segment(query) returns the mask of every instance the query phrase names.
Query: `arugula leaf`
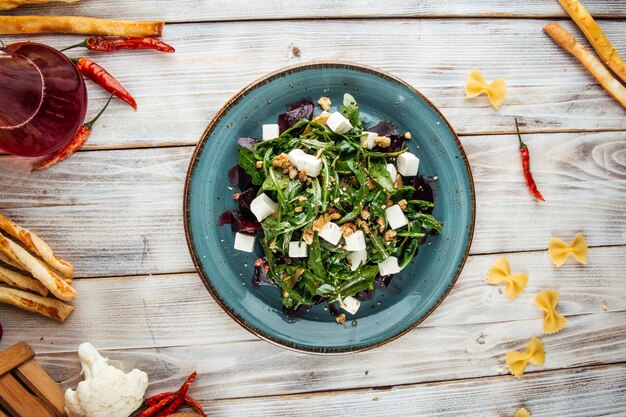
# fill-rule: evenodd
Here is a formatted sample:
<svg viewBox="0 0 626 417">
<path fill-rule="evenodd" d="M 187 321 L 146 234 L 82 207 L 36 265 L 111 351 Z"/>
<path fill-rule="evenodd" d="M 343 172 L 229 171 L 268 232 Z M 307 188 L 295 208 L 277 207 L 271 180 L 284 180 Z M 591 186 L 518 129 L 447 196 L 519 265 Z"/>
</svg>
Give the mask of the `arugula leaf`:
<svg viewBox="0 0 626 417">
<path fill-rule="evenodd" d="M 252 178 L 252 183 L 256 185 L 261 185 L 264 180 L 262 171 L 256 168 L 256 162 L 259 160 L 255 158 L 253 151 L 249 149 L 244 147 L 240 147 L 237 151 L 238 157 L 238 163 Z"/>
<path fill-rule="evenodd" d="M 319 239 L 316 234 L 312 243 L 309 248 L 308 267 L 311 272 L 315 275 L 322 278 L 325 274 L 325 272 L 322 259 L 321 250 Z"/>
<path fill-rule="evenodd" d="M 443 230 L 443 224 L 436 219 L 432 215 L 426 214 L 418 214 L 418 220 L 420 221 L 423 228 L 432 230 L 440 234 Z"/>
<path fill-rule="evenodd" d="M 390 174 L 386 168 L 386 161 L 381 158 L 370 158 L 369 167 L 369 173 L 373 180 L 381 186 L 387 193 L 391 194 L 395 194 L 396 191 L 394 187 L 394 179 L 391 178 Z"/>
</svg>

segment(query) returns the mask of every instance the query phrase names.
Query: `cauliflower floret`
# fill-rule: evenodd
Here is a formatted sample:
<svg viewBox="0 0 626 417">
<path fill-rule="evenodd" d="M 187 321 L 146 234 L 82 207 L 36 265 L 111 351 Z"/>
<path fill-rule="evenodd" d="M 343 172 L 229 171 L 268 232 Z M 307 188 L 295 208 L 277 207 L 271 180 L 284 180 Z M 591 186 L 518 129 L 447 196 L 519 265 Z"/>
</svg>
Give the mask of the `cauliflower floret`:
<svg viewBox="0 0 626 417">
<path fill-rule="evenodd" d="M 129 374 L 122 371 L 108 364 L 108 359 L 101 356 L 91 343 L 84 343 L 79 346 L 78 352 L 85 380 L 78 384 L 76 391 L 68 389 L 65 394 L 66 405 L 65 410 L 69 417 L 128 417 L 142 404 L 144 395 L 148 385 L 148 375 L 144 372 L 134 368 Z"/>
</svg>

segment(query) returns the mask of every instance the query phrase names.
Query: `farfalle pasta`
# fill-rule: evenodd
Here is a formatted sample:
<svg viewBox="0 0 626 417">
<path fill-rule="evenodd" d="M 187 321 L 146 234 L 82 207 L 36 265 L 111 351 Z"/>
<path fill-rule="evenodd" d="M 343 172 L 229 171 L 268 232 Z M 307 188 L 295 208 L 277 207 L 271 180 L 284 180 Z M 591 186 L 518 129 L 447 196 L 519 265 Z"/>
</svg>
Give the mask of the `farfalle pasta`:
<svg viewBox="0 0 626 417">
<path fill-rule="evenodd" d="M 498 79 L 488 84 L 478 69 L 474 69 L 467 78 L 466 85 L 466 97 L 471 98 L 476 97 L 484 93 L 487 94 L 489 102 L 497 109 L 500 107 L 503 102 L 506 95 L 506 84 L 504 79 Z"/>
<path fill-rule="evenodd" d="M 558 332 L 567 325 L 567 319 L 555 310 L 558 303 L 560 293 L 558 291 L 549 289 L 541 292 L 536 295 L 534 300 L 537 307 L 544 311 L 544 322 L 543 331 L 547 334 L 553 334 Z"/>
<path fill-rule="evenodd" d="M 530 413 L 524 408 L 520 408 L 517 412 L 515 416 L 516 417 L 531 417 Z"/>
<path fill-rule="evenodd" d="M 521 273 L 511 274 L 510 269 L 510 265 L 506 258 L 501 257 L 493 264 L 489 271 L 486 279 L 489 284 L 497 285 L 503 282 L 505 283 L 505 291 L 508 299 L 512 299 L 520 295 L 526 286 L 528 281 L 528 275 Z"/>
<path fill-rule="evenodd" d="M 551 238 L 548 249 L 550 257 L 555 266 L 559 267 L 564 264 L 567 258 L 571 254 L 581 264 L 587 264 L 588 245 L 582 233 L 578 233 L 574 238 L 571 244 L 566 243 L 560 239 L 555 237 Z"/>
<path fill-rule="evenodd" d="M 508 368 L 512 375 L 519 379 L 522 377 L 526 367 L 529 362 L 535 365 L 543 365 L 545 361 L 545 354 L 543 345 L 540 340 L 533 336 L 530 340 L 526 348 L 525 352 L 511 351 L 506 351 L 506 360 Z"/>
</svg>

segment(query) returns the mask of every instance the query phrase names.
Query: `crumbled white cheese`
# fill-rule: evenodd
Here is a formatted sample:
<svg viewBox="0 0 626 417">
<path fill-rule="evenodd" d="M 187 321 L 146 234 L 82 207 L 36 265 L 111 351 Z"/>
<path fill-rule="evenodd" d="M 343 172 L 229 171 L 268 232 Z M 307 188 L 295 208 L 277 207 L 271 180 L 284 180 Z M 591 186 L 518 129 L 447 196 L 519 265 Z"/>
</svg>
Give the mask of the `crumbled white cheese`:
<svg viewBox="0 0 626 417">
<path fill-rule="evenodd" d="M 366 244 L 363 232 L 362 230 L 358 230 L 349 236 L 345 238 L 345 246 L 346 250 L 351 252 L 365 250 L 366 248 Z"/>
<path fill-rule="evenodd" d="M 352 315 L 356 314 L 361 304 L 359 300 L 354 297 L 350 296 L 341 299 L 340 301 L 340 305 L 342 309 L 346 311 Z"/>
<path fill-rule="evenodd" d="M 367 251 L 365 250 L 360 250 L 358 251 L 350 252 L 347 257 L 348 262 L 350 263 L 350 267 L 352 271 L 355 271 L 361 264 L 365 264 L 367 261 Z"/>
<path fill-rule="evenodd" d="M 288 159 L 292 165 L 299 169 L 300 164 L 302 159 L 306 153 L 302 150 L 298 148 L 294 149 L 288 153 Z"/>
<path fill-rule="evenodd" d="M 405 226 L 408 224 L 408 220 L 399 205 L 395 204 L 385 210 L 386 219 L 390 227 L 394 230 Z"/>
<path fill-rule="evenodd" d="M 318 232 L 319 237 L 324 239 L 333 245 L 337 245 L 341 238 L 342 234 L 340 228 L 337 224 L 332 222 L 328 222 L 323 226 L 322 230 Z"/>
<path fill-rule="evenodd" d="M 365 132 L 362 132 L 361 140 L 361 144 L 363 148 L 370 149 L 374 148 L 376 146 L 376 142 L 375 141 L 378 136 L 378 134 L 377 133 L 364 131 Z"/>
<path fill-rule="evenodd" d="M 406 152 L 396 157 L 397 171 L 403 176 L 413 176 L 417 175 L 419 166 L 419 161 L 418 157 L 411 153 Z"/>
<path fill-rule="evenodd" d="M 392 182 L 396 180 L 397 172 L 396 168 L 393 164 L 389 163 L 386 166 L 386 168 L 390 175 Z"/>
<path fill-rule="evenodd" d="M 289 242 L 289 257 L 294 258 L 300 258 L 307 257 L 308 255 L 308 247 L 305 242 L 294 241 L 290 241 L 292 242 Z"/>
<path fill-rule="evenodd" d="M 269 216 L 274 213 L 276 207 L 276 203 L 268 196 L 264 192 L 253 200 L 250 205 L 250 209 L 255 216 L 259 222 L 262 221 Z"/>
<path fill-rule="evenodd" d="M 340 134 L 344 134 L 351 130 L 353 127 L 349 121 L 349 120 L 344 117 L 340 112 L 333 112 L 327 121 L 327 126 L 334 132 Z"/>
<path fill-rule="evenodd" d="M 235 236 L 234 248 L 241 251 L 248 252 L 253 252 L 255 243 L 255 236 L 245 233 L 237 232 Z"/>
<path fill-rule="evenodd" d="M 394 256 L 389 256 L 388 258 L 378 264 L 380 275 L 383 276 L 399 273 L 401 269 L 398 264 L 398 258 Z"/>
<path fill-rule="evenodd" d="M 317 177 L 320 173 L 322 169 L 323 164 L 321 159 L 319 159 L 313 155 L 306 154 L 303 158 L 303 166 L 300 170 L 304 171 L 308 176 L 313 177 Z"/>
<path fill-rule="evenodd" d="M 264 124 L 262 127 L 262 139 L 264 140 L 268 140 L 277 138 L 280 136 L 279 125 L 277 124 Z"/>
</svg>

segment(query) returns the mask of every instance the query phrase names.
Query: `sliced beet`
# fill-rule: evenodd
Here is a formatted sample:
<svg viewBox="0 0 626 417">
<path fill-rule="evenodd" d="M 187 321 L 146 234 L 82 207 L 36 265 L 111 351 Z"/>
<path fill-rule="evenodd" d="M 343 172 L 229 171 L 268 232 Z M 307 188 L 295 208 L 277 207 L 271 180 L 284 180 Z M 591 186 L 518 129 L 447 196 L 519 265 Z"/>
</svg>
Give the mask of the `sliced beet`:
<svg viewBox="0 0 626 417">
<path fill-rule="evenodd" d="M 250 211 L 250 206 L 252 202 L 257 195 L 258 189 L 255 187 L 251 187 L 241 193 L 238 199 L 239 206 L 241 213 L 248 214 L 252 214 L 251 209 Z"/>
<path fill-rule="evenodd" d="M 368 290 L 359 292 L 354 296 L 360 301 L 366 301 L 372 299 L 375 293 L 375 289 L 371 289 L 373 290 Z"/>
<path fill-rule="evenodd" d="M 249 137 L 243 137 L 238 139 L 237 138 L 237 143 L 241 146 L 252 150 L 252 146 L 258 142 L 259 140 L 255 138 Z"/>
<path fill-rule="evenodd" d="M 392 123 L 385 121 L 381 121 L 367 129 L 368 133 L 369 132 L 377 133 L 380 136 L 385 136 L 390 137 L 393 133 L 395 129 L 394 125 Z"/>
<path fill-rule="evenodd" d="M 434 197 L 432 188 L 426 178 L 419 174 L 413 178 L 413 186 L 415 190 L 413 194 L 413 199 L 426 201 L 434 203 Z M 426 210 L 427 213 L 432 213 L 432 209 L 428 209 L 430 210 Z"/>
<path fill-rule="evenodd" d="M 288 111 L 278 116 L 279 131 L 281 133 L 293 126 L 297 122 L 302 119 L 312 120 L 315 106 L 311 98 L 306 98 L 293 104 L 288 107 Z"/>
<path fill-rule="evenodd" d="M 253 234 L 262 230 L 262 225 L 257 220 L 250 217 L 246 216 L 241 213 L 235 211 L 231 211 L 231 227 L 234 232 L 238 232 L 249 233 Z"/>
<path fill-rule="evenodd" d="M 399 151 L 404 147 L 404 143 L 406 140 L 404 134 L 393 134 L 389 136 L 391 141 L 390 146 L 384 149 L 387 152 L 395 152 Z"/>
<path fill-rule="evenodd" d="M 375 278 L 375 284 L 381 287 L 385 288 L 389 286 L 394 275 L 387 275 L 383 276 L 379 275 Z"/>
<path fill-rule="evenodd" d="M 253 287 L 258 287 L 263 285 L 276 286 L 268 276 L 267 272 L 269 269 L 269 265 L 266 258 L 258 258 L 254 265 L 254 268 L 252 282 Z"/>
<path fill-rule="evenodd" d="M 217 225 L 221 227 L 227 224 L 232 224 L 233 218 L 232 214 L 232 210 L 227 210 L 221 214 L 218 219 Z"/>
</svg>

